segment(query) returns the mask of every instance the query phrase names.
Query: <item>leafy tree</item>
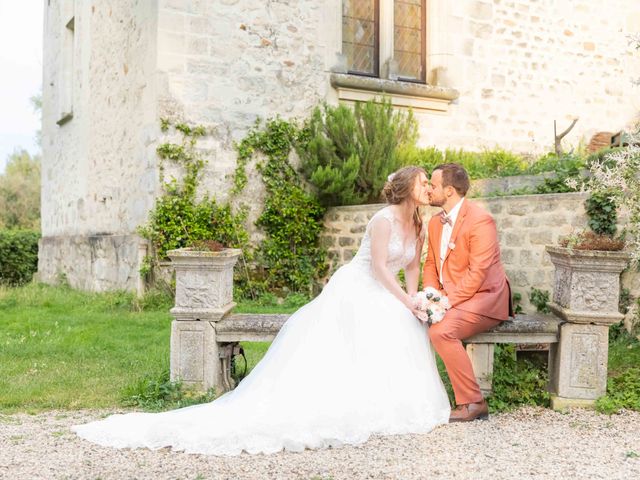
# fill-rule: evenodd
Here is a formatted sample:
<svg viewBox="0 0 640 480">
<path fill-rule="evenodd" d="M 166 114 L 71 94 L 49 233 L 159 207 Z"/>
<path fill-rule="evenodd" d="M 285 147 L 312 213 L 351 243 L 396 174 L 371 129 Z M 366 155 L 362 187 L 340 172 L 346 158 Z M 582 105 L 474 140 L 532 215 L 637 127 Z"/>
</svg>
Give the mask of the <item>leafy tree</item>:
<svg viewBox="0 0 640 480">
<path fill-rule="evenodd" d="M 19 150 L 10 155 L 4 175 L 0 175 L 0 229 L 21 229 L 40 230 L 40 155 L 31 156 L 26 150 Z"/>
</svg>

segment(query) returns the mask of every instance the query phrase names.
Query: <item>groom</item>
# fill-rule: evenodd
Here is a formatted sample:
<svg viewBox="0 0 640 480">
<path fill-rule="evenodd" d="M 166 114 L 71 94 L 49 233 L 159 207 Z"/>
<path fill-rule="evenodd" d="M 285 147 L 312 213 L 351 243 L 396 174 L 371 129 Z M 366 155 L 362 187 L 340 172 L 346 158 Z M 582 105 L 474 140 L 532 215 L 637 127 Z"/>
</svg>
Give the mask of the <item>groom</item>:
<svg viewBox="0 0 640 480">
<path fill-rule="evenodd" d="M 460 164 L 451 163 L 438 166 L 432 173 L 429 191 L 429 202 L 431 206 L 442 207 L 443 211 L 431 218 L 428 225 L 428 253 L 423 269 L 423 286 L 437 288 L 447 296 L 451 305 L 442 321 L 431 326 L 429 332 L 432 343 L 445 364 L 454 391 L 457 408 L 451 412 L 450 421 L 457 422 L 488 418 L 488 406 L 482 395 L 462 341 L 476 334 L 490 329 L 513 315 L 510 294 L 510 287 L 500 257 L 500 252 L 495 221 L 488 212 L 465 198 L 470 186 L 468 174 Z"/>
</svg>

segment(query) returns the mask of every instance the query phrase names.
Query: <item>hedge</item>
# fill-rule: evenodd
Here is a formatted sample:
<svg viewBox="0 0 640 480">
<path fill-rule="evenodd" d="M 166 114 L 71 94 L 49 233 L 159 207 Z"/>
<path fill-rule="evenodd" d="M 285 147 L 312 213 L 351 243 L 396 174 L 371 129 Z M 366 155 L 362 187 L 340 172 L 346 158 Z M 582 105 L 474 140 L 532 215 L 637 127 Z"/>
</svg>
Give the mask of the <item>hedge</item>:
<svg viewBox="0 0 640 480">
<path fill-rule="evenodd" d="M 0 284 L 4 285 L 15 286 L 29 282 L 37 270 L 38 258 L 38 243 L 40 236 L 39 232 L 24 230 L 0 230 Z"/>
</svg>

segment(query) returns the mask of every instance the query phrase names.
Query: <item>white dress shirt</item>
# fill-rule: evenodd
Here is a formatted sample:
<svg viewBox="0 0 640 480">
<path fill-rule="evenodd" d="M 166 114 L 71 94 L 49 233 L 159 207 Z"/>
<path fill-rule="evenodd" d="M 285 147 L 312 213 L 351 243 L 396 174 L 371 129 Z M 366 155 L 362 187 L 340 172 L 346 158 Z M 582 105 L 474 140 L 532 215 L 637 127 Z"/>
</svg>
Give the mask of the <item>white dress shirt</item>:
<svg viewBox="0 0 640 480">
<path fill-rule="evenodd" d="M 464 198 L 462 198 L 451 210 L 449 214 L 445 216 L 451 219 L 451 225 L 448 223 L 444 223 L 443 226 L 440 245 L 440 261 L 439 280 L 442 285 L 443 283 L 443 264 L 447 251 L 451 236 L 457 217 L 462 205 Z"/>
</svg>

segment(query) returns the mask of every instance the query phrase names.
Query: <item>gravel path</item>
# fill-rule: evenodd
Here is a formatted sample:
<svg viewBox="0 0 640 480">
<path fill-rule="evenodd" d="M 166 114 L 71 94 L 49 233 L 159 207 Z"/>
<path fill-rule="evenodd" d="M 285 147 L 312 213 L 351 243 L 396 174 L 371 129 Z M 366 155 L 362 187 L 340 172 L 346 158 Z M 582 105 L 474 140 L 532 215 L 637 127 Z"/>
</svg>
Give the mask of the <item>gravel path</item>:
<svg viewBox="0 0 640 480">
<path fill-rule="evenodd" d="M 48 412 L 36 415 L 0 415 L 0 478 L 13 479 L 254 479 L 363 479 L 400 479 L 453 478 L 460 479 L 569 478 L 640 479 L 640 413 L 632 412 L 609 416 L 583 410 L 560 413 L 538 408 L 524 408 L 512 413 L 495 415 L 489 421 L 441 426 L 428 435 L 410 435 L 372 438 L 365 445 L 299 453 L 284 453 L 268 456 L 215 457 L 185 454 L 168 450 L 119 450 L 101 447 L 79 439 L 68 429 L 72 425 L 99 418 L 107 413 L 102 411 Z"/>
</svg>

